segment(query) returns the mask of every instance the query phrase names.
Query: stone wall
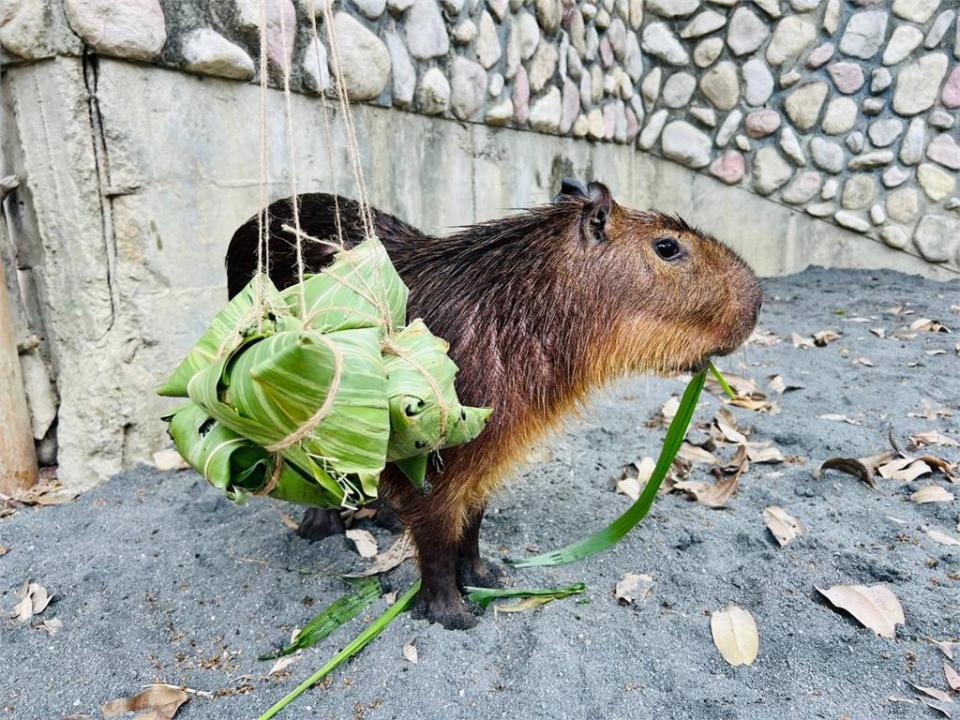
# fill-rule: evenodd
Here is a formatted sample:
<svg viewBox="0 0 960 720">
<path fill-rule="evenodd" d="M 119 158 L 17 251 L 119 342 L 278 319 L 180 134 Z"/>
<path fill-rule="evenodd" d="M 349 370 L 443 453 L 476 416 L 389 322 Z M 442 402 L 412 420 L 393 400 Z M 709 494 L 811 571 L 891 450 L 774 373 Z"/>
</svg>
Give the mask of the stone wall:
<svg viewBox="0 0 960 720">
<path fill-rule="evenodd" d="M 606 180 L 625 204 L 680 213 L 732 244 L 763 274 L 793 272 L 811 263 L 852 267 L 891 267 L 938 277 L 956 276 L 960 235 L 954 187 L 960 160 L 954 124 L 960 95 L 955 12 L 934 0 L 886 3 L 825 0 L 661 0 L 579 3 L 460 0 L 345 0 L 336 7 L 339 38 L 374 203 L 433 232 L 548 200 L 565 174 Z M 258 0 L 0 0 L 0 177 L 14 173 L 21 181 L 2 204 L 0 254 L 13 295 L 34 428 L 45 461 L 59 460 L 64 481 L 81 488 L 150 456 L 166 442 L 160 415 L 167 406 L 150 390 L 187 350 L 224 297 L 222 258 L 229 236 L 259 205 Z M 312 1 L 267 0 L 267 50 L 274 89 L 290 65 L 299 189 L 353 192 L 342 129 L 335 122 L 334 173 L 330 173 L 317 93 L 330 85 L 325 46 L 312 40 Z M 283 96 L 275 89 L 268 91 L 270 198 L 290 194 Z"/>
</svg>

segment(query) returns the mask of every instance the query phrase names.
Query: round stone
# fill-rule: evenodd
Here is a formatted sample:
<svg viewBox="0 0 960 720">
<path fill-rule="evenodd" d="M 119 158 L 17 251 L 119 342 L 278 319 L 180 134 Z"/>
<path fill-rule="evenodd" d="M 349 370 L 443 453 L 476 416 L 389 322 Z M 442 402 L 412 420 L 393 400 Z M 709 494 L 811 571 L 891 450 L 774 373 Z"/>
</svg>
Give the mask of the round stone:
<svg viewBox="0 0 960 720">
<path fill-rule="evenodd" d="M 895 249 L 904 249 L 908 242 L 908 238 L 905 232 L 900 228 L 894 225 L 886 225 L 881 230 L 879 234 L 884 243 Z"/>
<path fill-rule="evenodd" d="M 944 10 L 936 19 L 930 29 L 924 41 L 925 48 L 932 49 L 938 46 L 946 34 L 956 15 L 955 10 Z"/>
<path fill-rule="evenodd" d="M 922 31 L 912 25 L 899 25 L 895 29 L 883 53 L 882 60 L 884 65 L 894 65 L 905 59 L 923 41 L 924 35 Z"/>
<path fill-rule="evenodd" d="M 874 150 L 858 156 L 851 160 L 848 164 L 848 169 L 870 169 L 885 166 L 892 162 L 894 157 L 893 152 L 889 150 Z"/>
<path fill-rule="evenodd" d="M 182 41 L 182 52 L 187 69 L 198 73 L 236 79 L 248 80 L 255 75 L 255 67 L 251 58 L 245 50 L 210 28 L 200 28 L 185 35 Z M 323 70 L 326 71 L 326 54 L 324 50 L 323 55 Z M 305 55 L 305 59 L 309 60 L 309 55 Z"/>
<path fill-rule="evenodd" d="M 563 86 L 562 103 L 562 111 L 559 126 L 559 130 L 560 134 L 566 134 L 571 130 L 580 110 L 580 94 L 576 83 L 565 77 Z"/>
<path fill-rule="evenodd" d="M 534 102 L 531 107 L 529 121 L 532 128 L 539 132 L 556 134 L 559 129 L 563 108 L 561 91 L 553 85 L 545 94 Z"/>
<path fill-rule="evenodd" d="M 719 110 L 727 111 L 736 106 L 739 101 L 739 86 L 736 65 L 728 60 L 719 63 L 704 74 L 700 82 L 700 88 L 706 98 Z"/>
<path fill-rule="evenodd" d="M 911 121 L 906 134 L 901 142 L 900 155 L 900 160 L 907 165 L 914 165 L 920 162 L 923 156 L 926 134 L 926 127 L 923 119 L 918 117 Z"/>
<path fill-rule="evenodd" d="M 696 38 L 709 34 L 723 27 L 727 22 L 725 16 L 713 10 L 705 10 L 694 17 L 680 32 L 680 37 L 685 39 Z"/>
<path fill-rule="evenodd" d="M 693 13 L 700 7 L 700 0 L 646 0 L 645 4 L 645 9 L 661 17 L 670 18 L 684 17 Z"/>
<path fill-rule="evenodd" d="M 647 75 L 644 79 L 641 85 L 641 96 L 647 104 L 647 108 L 650 109 L 654 106 L 659 96 L 663 72 L 660 67 L 655 67 Z"/>
<path fill-rule="evenodd" d="M 841 200 L 842 207 L 846 209 L 863 209 L 869 207 L 873 202 L 875 195 L 875 183 L 872 176 L 867 174 L 854 174 L 848 179 L 844 185 Z"/>
<path fill-rule="evenodd" d="M 479 60 L 484 67 L 489 69 L 502 57 L 502 49 L 496 26 L 490 13 L 486 11 L 480 16 L 476 48 Z"/>
<path fill-rule="evenodd" d="M 428 115 L 440 114 L 446 111 L 449 106 L 450 96 L 450 85 L 446 77 L 439 68 L 434 67 L 427 70 L 421 79 L 417 97 L 421 112 Z"/>
<path fill-rule="evenodd" d="M 525 69 L 521 65 L 517 70 L 513 81 L 512 102 L 514 109 L 514 117 L 517 123 L 521 125 L 525 124 L 529 115 L 529 106 L 530 90 L 528 77 Z"/>
<path fill-rule="evenodd" d="M 810 68 L 815 69 L 821 67 L 833 57 L 835 50 L 833 43 L 824 43 L 813 50 L 808 57 L 806 65 Z"/>
<path fill-rule="evenodd" d="M 788 16 L 779 21 L 766 52 L 766 60 L 773 65 L 778 66 L 798 58 L 806 48 L 816 40 L 817 34 L 816 28 L 813 24 L 799 16 Z"/>
<path fill-rule="evenodd" d="M 739 56 L 754 52 L 760 47 L 770 34 L 769 26 L 747 7 L 739 7 L 734 12 L 730 20 L 727 31 L 727 44 L 735 55 Z"/>
<path fill-rule="evenodd" d="M 938 263 L 946 262 L 952 258 L 957 247 L 960 236 L 960 220 L 946 216 L 934 215 L 925 215 L 919 223 L 914 233 L 914 243 L 922 256 L 929 262 Z"/>
<path fill-rule="evenodd" d="M 774 88 L 774 79 L 765 62 L 758 58 L 753 58 L 744 63 L 742 70 L 745 88 L 744 94 L 746 102 L 753 106 L 763 106 L 769 100 Z"/>
<path fill-rule="evenodd" d="M 895 15 L 901 18 L 920 24 L 927 22 L 940 5 L 940 0 L 894 0 L 892 10 Z"/>
<path fill-rule="evenodd" d="M 901 223 L 909 223 L 917 218 L 919 211 L 919 197 L 917 191 L 913 188 L 907 187 L 887 193 L 886 198 L 886 210 L 889 216 L 894 220 Z"/>
<path fill-rule="evenodd" d="M 793 124 L 800 130 L 808 130 L 815 125 L 828 90 L 826 83 L 822 82 L 814 82 L 800 87 L 792 92 L 786 99 L 784 107 Z"/>
<path fill-rule="evenodd" d="M 876 204 L 871 207 L 869 213 L 871 222 L 875 225 L 879 225 L 886 221 L 886 215 L 882 205 Z"/>
<path fill-rule="evenodd" d="M 693 106 L 688 109 L 689 116 L 695 119 L 702 124 L 711 128 L 716 126 L 716 112 L 711 108 L 697 106 Z"/>
<path fill-rule="evenodd" d="M 443 56 L 449 52 L 449 41 L 446 25 L 436 0 L 414 0 L 406 16 L 405 34 L 409 51 L 413 57 L 422 60 Z M 359 65 L 356 72 L 361 73 L 366 69 Z"/>
<path fill-rule="evenodd" d="M 822 123 L 822 128 L 825 133 L 833 135 L 846 133 L 854 127 L 858 113 L 858 104 L 849 97 L 839 97 L 829 101 Z"/>
<path fill-rule="evenodd" d="M 710 66 L 719 56 L 723 49 L 724 44 L 722 38 L 706 38 L 698 43 L 694 50 L 693 57 L 694 62 L 698 67 L 703 68 Z"/>
<path fill-rule="evenodd" d="M 898 114 L 910 116 L 923 112 L 933 106 L 941 83 L 947 70 L 948 60 L 944 53 L 933 53 L 920 57 L 915 61 L 904 65 L 898 73 L 893 100 L 893 108 Z"/>
<path fill-rule="evenodd" d="M 141 60 L 151 60 L 159 54 L 166 42 L 166 29 L 163 11 L 158 0 L 125 0 L 119 3 L 112 0 L 66 0 L 64 5 L 70 26 L 87 43 L 101 53 L 113 56 Z"/>
<path fill-rule="evenodd" d="M 944 106 L 952 109 L 960 107 L 960 65 L 957 65 L 951 72 L 944 86 L 941 97 Z M 960 23 L 957 27 L 960 28 Z"/>
<path fill-rule="evenodd" d="M 727 117 L 721 125 L 717 133 L 715 141 L 718 147 L 724 147 L 728 144 L 730 139 L 738 128 L 743 116 L 740 110 L 735 109 L 729 113 Z"/>
<path fill-rule="evenodd" d="M 870 91 L 875 94 L 881 93 L 889 87 L 892 83 L 892 73 L 886 68 L 876 68 L 871 71 L 871 80 Z"/>
<path fill-rule="evenodd" d="M 960 170 L 960 147 L 952 136 L 946 133 L 943 133 L 936 136 L 929 144 L 926 151 L 926 156 L 930 159 L 940 164 L 953 170 Z"/>
<path fill-rule="evenodd" d="M 830 65 L 827 70 L 837 89 L 844 94 L 852 94 L 858 91 L 864 85 L 864 76 L 862 68 L 859 64 L 852 62 L 838 62 Z"/>
<path fill-rule="evenodd" d="M 855 13 L 848 22 L 840 42 L 840 51 L 844 54 L 865 59 L 869 59 L 875 56 L 882 46 L 885 36 L 888 19 L 887 11 L 880 10 L 868 10 Z"/>
<path fill-rule="evenodd" d="M 819 137 L 814 137 L 810 143 L 810 149 L 814 164 L 818 167 L 828 172 L 835 174 L 841 172 L 844 166 L 844 153 L 842 147 L 837 144 L 823 139 Z"/>
<path fill-rule="evenodd" d="M 799 166 L 804 166 L 806 163 L 806 159 L 798 138 L 792 128 L 785 126 L 782 130 L 780 136 L 779 144 L 784 153 Z"/>
<path fill-rule="evenodd" d="M 746 116 L 745 125 L 747 133 L 750 137 L 757 138 L 763 138 L 773 133 L 779 128 L 781 121 L 779 113 L 773 110 L 767 109 L 751 112 Z"/>
<path fill-rule="evenodd" d="M 885 188 L 892 188 L 900 186 L 912 176 L 910 172 L 898 166 L 894 165 L 886 169 L 882 175 L 882 182 Z"/>
<path fill-rule="evenodd" d="M 327 51 L 318 38 L 313 38 L 304 49 L 301 59 L 301 66 L 303 83 L 306 88 L 316 93 L 324 92 L 331 87 L 328 63 Z M 389 42 L 391 34 L 387 34 L 387 40 L 388 48 L 391 53 L 391 63 L 394 69 L 394 84 L 393 101 L 401 105 L 408 104 L 411 97 L 407 97 L 406 87 L 399 94 L 397 89 L 398 77 L 403 75 L 402 70 L 398 71 L 398 62 L 393 56 L 393 49 Z M 401 50 L 406 53 L 402 43 L 394 32 L 393 35 L 399 41 Z M 412 73 L 412 65 L 407 57 L 407 62 Z M 409 94 L 412 98 L 413 87 L 409 87 Z M 415 72 L 411 80 L 415 85 Z M 251 59 L 251 71 L 253 64 Z"/>
<path fill-rule="evenodd" d="M 889 118 L 874 121 L 869 125 L 868 132 L 871 142 L 876 147 L 886 147 L 890 145 L 900 136 L 903 131 L 903 122 L 895 118 Z"/>
<path fill-rule="evenodd" d="M 648 150 L 654 146 L 659 138 L 667 119 L 669 111 L 662 108 L 648 118 L 647 123 L 640 135 L 638 143 L 641 149 Z"/>
<path fill-rule="evenodd" d="M 525 11 L 520 11 L 515 17 L 514 25 L 517 30 L 517 37 L 520 56 L 522 60 L 529 60 L 536 51 L 541 38 L 539 25 L 533 15 Z"/>
<path fill-rule="evenodd" d="M 697 82 L 694 76 L 685 72 L 678 72 L 669 77 L 663 87 L 661 98 L 663 103 L 670 108 L 679 108 L 685 106 L 689 101 L 696 87 Z"/>
<path fill-rule="evenodd" d="M 710 163 L 712 143 L 711 138 L 687 122 L 681 120 L 669 123 L 663 130 L 661 141 L 661 146 L 664 156 L 691 168 L 702 168 Z"/>
<path fill-rule="evenodd" d="M 686 50 L 677 38 L 673 36 L 668 25 L 660 22 L 650 24 L 643 30 L 641 46 L 643 50 L 659 58 L 669 64 L 679 66 L 688 64 L 689 56 Z"/>
<path fill-rule="evenodd" d="M 955 119 L 953 115 L 947 112 L 941 110 L 937 110 L 930 113 L 927 119 L 928 123 L 933 127 L 946 130 L 952 128 L 955 123 Z"/>
<path fill-rule="evenodd" d="M 487 75 L 483 68 L 480 64 L 461 56 L 456 56 L 452 62 L 451 83 L 451 107 L 455 116 L 462 120 L 478 119 L 487 86 Z"/>
<path fill-rule="evenodd" d="M 864 137 L 862 133 L 858 131 L 856 131 L 846 136 L 845 143 L 852 152 L 856 154 L 862 152 L 864 145 Z"/>
<path fill-rule="evenodd" d="M 753 158 L 752 179 L 752 184 L 755 190 L 762 195 L 769 195 L 782 186 L 790 179 L 793 173 L 793 168 L 784 160 L 776 149 L 768 145 L 759 149 Z"/>
<path fill-rule="evenodd" d="M 530 88 L 533 93 L 538 93 L 552 78 L 556 71 L 558 56 L 558 52 L 554 44 L 543 40 L 539 45 L 528 67 L 528 73 Z"/>
<path fill-rule="evenodd" d="M 386 86 L 391 68 L 390 54 L 382 41 L 354 17 L 344 12 L 340 12 L 335 16 L 334 23 L 346 88 L 351 99 L 362 100 L 370 100 L 377 97 Z"/>
<path fill-rule="evenodd" d="M 712 175 L 728 185 L 734 185 L 740 182 L 745 174 L 745 162 L 742 154 L 735 150 L 728 150 L 715 159 L 711 164 L 709 170 Z"/>
<path fill-rule="evenodd" d="M 954 192 L 956 184 L 955 176 L 934 165 L 927 163 L 923 163 L 918 166 L 917 174 L 918 182 L 928 197 L 932 200 L 938 202 L 946 198 Z"/>
<path fill-rule="evenodd" d="M 834 214 L 834 218 L 838 224 L 845 228 L 853 230 L 857 232 L 864 233 L 870 229 L 870 223 L 865 219 L 860 216 L 845 210 L 839 210 Z"/>
<path fill-rule="evenodd" d="M 636 32 L 627 33 L 626 48 L 623 64 L 626 71 L 634 83 L 638 82 L 642 75 L 644 66 L 642 54 Z"/>
<path fill-rule="evenodd" d="M 827 202 L 820 203 L 816 203 L 806 206 L 805 212 L 815 217 L 824 218 L 832 216 L 835 210 L 833 203 Z"/>
<path fill-rule="evenodd" d="M 454 42 L 459 45 L 467 45 L 473 41 L 476 37 L 478 32 L 476 24 L 471 20 L 467 19 L 458 24 L 454 29 L 452 35 Z"/>
<path fill-rule="evenodd" d="M 821 199 L 828 200 L 835 198 L 839 189 L 839 180 L 834 177 L 830 177 L 824 183 L 821 192 Z"/>
<path fill-rule="evenodd" d="M 811 170 L 799 172 L 782 191 L 781 198 L 784 202 L 795 205 L 801 205 L 806 203 L 813 199 L 820 190 L 822 182 L 822 176 L 818 172 Z"/>
</svg>

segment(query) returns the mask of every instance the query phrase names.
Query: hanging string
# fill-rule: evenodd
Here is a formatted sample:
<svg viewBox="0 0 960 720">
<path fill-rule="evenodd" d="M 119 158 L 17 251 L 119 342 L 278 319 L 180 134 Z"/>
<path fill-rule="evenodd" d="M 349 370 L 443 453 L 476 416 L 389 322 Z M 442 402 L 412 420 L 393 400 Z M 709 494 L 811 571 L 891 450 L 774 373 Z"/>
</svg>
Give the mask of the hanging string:
<svg viewBox="0 0 960 720">
<path fill-rule="evenodd" d="M 286 137 L 288 148 L 289 171 L 291 198 L 294 226 L 296 233 L 296 253 L 301 317 L 306 316 L 306 302 L 304 286 L 304 279 L 305 269 L 303 255 L 303 244 L 300 237 L 301 230 L 299 209 L 300 199 L 297 190 L 297 180 L 296 157 L 293 134 L 293 124 L 290 85 L 290 75 L 292 52 L 288 55 L 284 14 L 282 7 L 279 12 L 280 20 L 280 27 L 281 47 L 283 58 L 283 90 L 285 103 Z"/>
<path fill-rule="evenodd" d="M 267 64 L 266 41 L 267 13 L 266 0 L 260 0 L 259 56 L 260 90 L 260 178 L 259 186 L 260 194 L 260 208 L 257 215 L 258 231 L 257 256 L 257 279 L 256 306 L 261 309 L 264 305 L 264 284 L 261 279 L 264 272 L 269 276 L 269 265 L 268 230 L 269 222 L 267 202 L 267 162 L 268 158 L 267 145 Z M 264 312 L 258 314 L 258 330 L 262 330 Z"/>
</svg>

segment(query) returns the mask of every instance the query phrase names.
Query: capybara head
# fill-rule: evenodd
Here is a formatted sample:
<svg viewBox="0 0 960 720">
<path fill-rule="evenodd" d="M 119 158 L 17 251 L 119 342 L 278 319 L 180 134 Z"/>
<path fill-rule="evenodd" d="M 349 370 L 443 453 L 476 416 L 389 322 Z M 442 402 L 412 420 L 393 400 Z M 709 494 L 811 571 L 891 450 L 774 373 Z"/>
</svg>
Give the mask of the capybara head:
<svg viewBox="0 0 960 720">
<path fill-rule="evenodd" d="M 593 182 L 586 186 L 576 181 L 565 180 L 553 204 L 579 213 L 579 218 L 568 259 L 579 257 L 579 282 L 596 285 L 595 293 L 609 324 L 606 342 L 599 343 L 608 357 L 596 359 L 599 365 L 607 365 L 611 370 L 626 369 L 669 373 L 703 368 L 711 356 L 729 354 L 745 342 L 754 328 L 762 302 L 761 287 L 753 271 L 738 255 L 716 239 L 688 225 L 680 217 L 630 209 L 617 204 L 604 184 Z"/>
</svg>

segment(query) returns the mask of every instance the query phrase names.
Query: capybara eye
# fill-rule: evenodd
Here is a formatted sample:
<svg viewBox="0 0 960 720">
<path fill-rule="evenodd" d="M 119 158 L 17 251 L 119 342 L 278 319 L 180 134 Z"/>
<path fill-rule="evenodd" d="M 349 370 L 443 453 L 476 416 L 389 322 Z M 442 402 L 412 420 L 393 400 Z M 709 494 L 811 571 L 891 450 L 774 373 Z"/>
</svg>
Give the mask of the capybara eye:
<svg viewBox="0 0 960 720">
<path fill-rule="evenodd" d="M 654 248 L 657 254 L 661 259 L 669 261 L 679 259 L 683 253 L 678 242 L 672 238 L 662 238 L 654 241 Z"/>
</svg>

